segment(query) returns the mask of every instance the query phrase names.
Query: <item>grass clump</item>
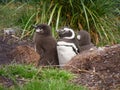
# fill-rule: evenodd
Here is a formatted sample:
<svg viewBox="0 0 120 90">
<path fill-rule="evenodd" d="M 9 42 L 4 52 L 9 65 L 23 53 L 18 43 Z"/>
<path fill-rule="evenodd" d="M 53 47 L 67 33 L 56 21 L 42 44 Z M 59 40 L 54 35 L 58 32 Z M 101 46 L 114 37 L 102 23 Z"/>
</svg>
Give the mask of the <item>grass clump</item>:
<svg viewBox="0 0 120 90">
<path fill-rule="evenodd" d="M 21 65 L 14 64 L 6 66 L 5 66 L 0 69 L 0 75 L 3 76 L 10 77 L 11 76 L 13 77 L 18 76 L 16 77 L 20 76 L 19 77 L 29 78 L 33 78 L 33 76 L 37 73 L 37 69 L 33 67 L 29 66 Z"/>
<path fill-rule="evenodd" d="M 6 77 L 7 78 L 13 81 L 14 83 L 11 87 L 7 88 L 9 87 L 2 87 L 5 85 L 0 86 L 1 90 L 3 89 L 3 90 L 7 89 L 8 90 L 74 90 L 72 89 L 77 90 L 86 90 L 88 89 L 84 87 L 79 85 L 76 85 L 70 82 L 71 79 L 75 77 L 75 75 L 69 72 L 56 68 L 40 68 L 42 67 L 37 68 L 33 66 L 29 65 L 13 64 L 9 64 L 11 65 L 3 66 L 1 67 L 0 72 L 0 76 Z M 25 82 L 21 84 L 16 80 L 21 79 Z"/>
<path fill-rule="evenodd" d="M 40 80 L 36 80 L 31 82 L 30 82 L 26 85 L 25 85 L 23 90 L 87 90 L 87 89 L 81 86 L 76 86 L 76 85 L 65 82 L 62 80 L 46 80 L 38 81 Z"/>
<path fill-rule="evenodd" d="M 64 71 L 65 70 L 53 69 L 46 69 L 41 71 L 42 77 L 42 79 L 46 79 L 50 78 L 48 79 L 60 80 L 61 79 L 66 81 L 72 79 L 74 76 L 72 73 Z"/>
</svg>

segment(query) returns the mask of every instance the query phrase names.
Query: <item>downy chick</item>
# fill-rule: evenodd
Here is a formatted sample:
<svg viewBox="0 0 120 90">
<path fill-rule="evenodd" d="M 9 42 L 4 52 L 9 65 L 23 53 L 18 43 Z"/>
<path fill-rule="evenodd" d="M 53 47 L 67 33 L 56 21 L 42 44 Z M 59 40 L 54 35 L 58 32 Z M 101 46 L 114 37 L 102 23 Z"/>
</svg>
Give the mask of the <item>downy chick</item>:
<svg viewBox="0 0 120 90">
<path fill-rule="evenodd" d="M 41 58 L 39 64 L 42 65 L 59 65 L 58 57 L 57 52 L 57 47 L 56 49 L 57 42 L 56 41 L 52 36 L 51 31 L 51 27 L 46 24 L 39 24 L 41 25 L 34 26 L 34 27 L 36 31 L 34 35 L 33 42 L 34 40 L 34 43 L 35 51 L 39 53 Z"/>
</svg>

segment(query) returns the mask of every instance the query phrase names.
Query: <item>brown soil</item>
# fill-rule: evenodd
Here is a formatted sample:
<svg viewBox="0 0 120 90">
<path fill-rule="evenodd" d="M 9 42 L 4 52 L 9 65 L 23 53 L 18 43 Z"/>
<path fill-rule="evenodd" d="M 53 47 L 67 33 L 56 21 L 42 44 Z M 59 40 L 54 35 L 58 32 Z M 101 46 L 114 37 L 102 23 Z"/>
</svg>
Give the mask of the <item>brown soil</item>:
<svg viewBox="0 0 120 90">
<path fill-rule="evenodd" d="M 0 76 L 0 86 L 1 84 L 5 87 L 10 88 L 14 85 L 22 85 L 29 81 L 29 80 L 26 79 L 26 80 L 23 78 L 18 78 L 20 77 L 16 78 L 16 80 L 15 81 L 10 79 L 3 76 Z"/>
<path fill-rule="evenodd" d="M 5 77 L 1 76 L 0 77 L 0 84 L 3 83 L 1 84 L 7 87 L 9 87 L 13 85 L 15 83 L 13 81 Z"/>
<path fill-rule="evenodd" d="M 3 37 L 0 37 L 0 65 L 3 64 L 7 64 L 11 61 L 10 60 L 7 55 L 7 53 L 11 51 L 12 50 L 14 46 L 8 44 L 7 41 L 3 41 Z"/>
</svg>

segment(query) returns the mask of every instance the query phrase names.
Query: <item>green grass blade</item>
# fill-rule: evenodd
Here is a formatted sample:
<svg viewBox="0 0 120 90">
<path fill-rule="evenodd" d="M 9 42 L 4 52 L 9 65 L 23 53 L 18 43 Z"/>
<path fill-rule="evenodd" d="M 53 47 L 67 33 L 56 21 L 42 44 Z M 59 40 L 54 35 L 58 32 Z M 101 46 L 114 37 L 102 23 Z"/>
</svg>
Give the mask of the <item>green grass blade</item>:
<svg viewBox="0 0 120 90">
<path fill-rule="evenodd" d="M 15 1 L 13 0 L 12 0 L 3 7 L 0 9 L 3 9 L 7 7 Z"/>
<path fill-rule="evenodd" d="M 29 23 L 36 14 L 34 13 L 28 20 L 24 28 L 20 39 L 21 39 L 25 36 L 24 35 Z"/>
<path fill-rule="evenodd" d="M 14 11 L 16 12 L 22 8 L 27 4 L 25 3 L 21 5 Z"/>
<path fill-rule="evenodd" d="M 58 28 L 60 17 L 62 7 L 61 5 L 58 11 L 57 19 L 56 24 L 56 31 Z"/>
<path fill-rule="evenodd" d="M 86 10 L 86 7 L 82 0 L 81 1 L 81 2 L 85 16 L 87 24 L 88 30 L 90 30 L 89 19 L 88 18 L 88 14 Z"/>
<path fill-rule="evenodd" d="M 97 25 L 97 21 L 99 21 L 97 17 L 90 9 L 86 8 L 91 17 L 95 27 L 97 32 L 99 33 L 100 38 L 102 38 L 102 36 Z"/>
<path fill-rule="evenodd" d="M 48 22 L 48 24 L 49 26 L 52 21 L 53 15 L 55 12 L 56 8 L 58 4 L 56 4 L 53 9 L 50 15 L 50 18 Z"/>
</svg>

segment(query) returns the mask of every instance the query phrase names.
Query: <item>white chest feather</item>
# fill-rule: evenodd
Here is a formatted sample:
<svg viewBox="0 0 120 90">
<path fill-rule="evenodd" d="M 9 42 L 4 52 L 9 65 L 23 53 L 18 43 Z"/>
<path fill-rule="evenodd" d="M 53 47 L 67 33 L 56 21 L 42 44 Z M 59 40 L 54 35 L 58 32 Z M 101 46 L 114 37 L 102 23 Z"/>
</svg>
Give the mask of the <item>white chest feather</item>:
<svg viewBox="0 0 120 90">
<path fill-rule="evenodd" d="M 69 43 L 61 41 L 56 44 L 58 44 L 57 49 L 58 54 L 59 62 L 60 65 L 64 65 L 65 64 L 73 58 L 76 54 L 74 50 L 73 49 L 73 48 L 77 50 L 76 45 L 75 47 L 74 43 Z"/>
</svg>

